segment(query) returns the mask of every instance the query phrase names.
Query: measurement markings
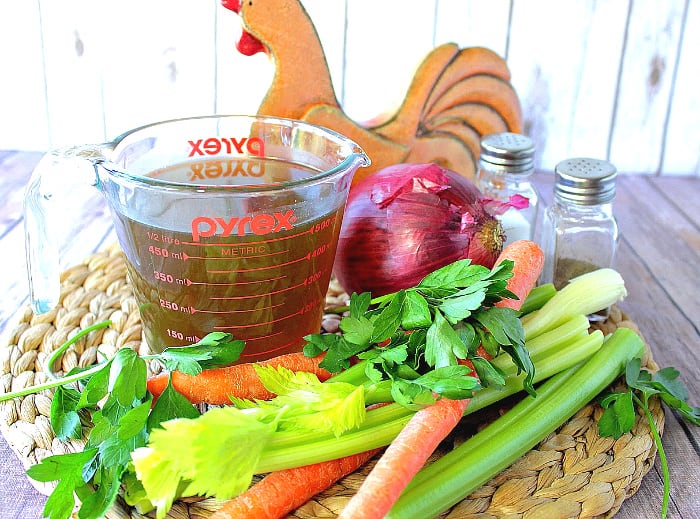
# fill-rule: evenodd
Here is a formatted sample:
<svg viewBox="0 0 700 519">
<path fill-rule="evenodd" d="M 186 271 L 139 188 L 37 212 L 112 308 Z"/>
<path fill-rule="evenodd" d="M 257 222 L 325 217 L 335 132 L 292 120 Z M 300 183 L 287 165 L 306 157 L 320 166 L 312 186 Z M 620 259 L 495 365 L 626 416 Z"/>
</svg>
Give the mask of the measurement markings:
<svg viewBox="0 0 700 519">
<path fill-rule="evenodd" d="M 240 281 L 225 283 L 199 282 L 192 281 L 186 278 L 185 284 L 188 286 L 193 285 L 220 286 L 234 286 L 256 284 L 260 284 L 267 283 L 284 279 L 288 276 L 283 276 L 285 275 L 261 280 L 244 281 Z"/>
<path fill-rule="evenodd" d="M 216 274 L 243 273 L 260 271 L 270 269 L 278 268 L 290 265 L 311 259 L 311 251 L 304 256 L 300 258 L 283 263 L 261 267 L 249 269 L 218 270 L 207 270 L 207 273 Z"/>
<path fill-rule="evenodd" d="M 281 303 L 273 305 L 264 307 L 248 309 L 228 310 L 200 310 L 194 309 L 194 311 L 199 313 L 218 314 L 246 313 L 255 312 L 264 310 L 268 310 L 279 307 L 284 305 L 286 303 Z M 220 298 L 210 298 L 213 299 L 222 299 Z"/>
<path fill-rule="evenodd" d="M 263 322 L 240 325 L 218 326 L 214 326 L 214 329 L 219 330 L 233 330 L 249 328 L 273 324 L 290 318 L 295 317 L 304 313 L 303 308 L 291 314 L 274 319 L 269 321 Z"/>
<path fill-rule="evenodd" d="M 268 239 L 269 240 L 262 240 L 255 242 L 246 242 L 245 245 L 249 246 L 270 243 L 293 239 L 309 234 L 314 234 L 314 229 L 313 227 L 305 231 L 299 233 L 281 237 Z M 235 243 L 211 243 L 189 242 L 182 241 L 181 245 L 189 245 L 197 247 L 228 247 L 235 246 Z"/>
<path fill-rule="evenodd" d="M 268 257 L 283 254 L 287 254 L 290 250 L 282 250 L 264 254 L 255 255 L 237 256 L 227 256 L 209 257 L 205 257 L 191 256 L 185 253 L 182 253 L 182 259 L 186 261 L 191 259 L 210 260 L 225 260 L 232 261 L 230 260 L 257 258 Z M 235 246 L 228 246 L 228 248 L 235 248 Z"/>
<path fill-rule="evenodd" d="M 253 299 L 268 296 L 274 295 L 291 290 L 292 290 L 308 285 L 308 281 L 306 278 L 304 281 L 296 285 L 294 285 L 274 291 L 269 292 L 261 294 L 257 294 L 241 296 L 230 296 L 214 297 L 210 297 L 210 300 L 222 300 L 226 301 L 246 299 Z"/>
<path fill-rule="evenodd" d="M 245 343 L 261 340 L 268 340 L 273 337 L 278 336 L 284 334 L 282 333 L 284 332 L 281 331 L 273 333 L 267 335 L 254 337 L 250 338 L 245 338 Z M 249 354 L 249 356 L 252 355 L 256 355 L 254 354 Z"/>
</svg>

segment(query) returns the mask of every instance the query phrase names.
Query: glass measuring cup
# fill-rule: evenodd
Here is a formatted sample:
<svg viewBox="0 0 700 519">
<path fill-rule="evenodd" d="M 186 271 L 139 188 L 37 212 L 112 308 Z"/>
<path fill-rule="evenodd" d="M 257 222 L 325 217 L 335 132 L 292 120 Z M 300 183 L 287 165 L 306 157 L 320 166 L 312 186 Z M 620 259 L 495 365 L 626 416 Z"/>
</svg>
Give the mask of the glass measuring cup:
<svg viewBox="0 0 700 519">
<path fill-rule="evenodd" d="M 90 184 L 97 187 L 107 201 L 139 308 L 146 342 L 152 351 L 195 342 L 211 331 L 223 331 L 247 342 L 240 361 L 254 361 L 301 349 L 304 336 L 319 330 L 345 203 L 355 169 L 369 165 L 369 159 L 355 143 L 331 130 L 294 120 L 256 116 L 207 116 L 160 122 L 132 130 L 105 144 L 80 146 L 54 151 L 43 157 L 34 172 L 25 196 L 26 245 L 31 305 L 38 314 L 52 309 L 59 301 L 59 263 L 53 229 L 56 219 L 69 216 L 55 214 L 55 202 L 70 195 L 71 186 Z"/>
</svg>

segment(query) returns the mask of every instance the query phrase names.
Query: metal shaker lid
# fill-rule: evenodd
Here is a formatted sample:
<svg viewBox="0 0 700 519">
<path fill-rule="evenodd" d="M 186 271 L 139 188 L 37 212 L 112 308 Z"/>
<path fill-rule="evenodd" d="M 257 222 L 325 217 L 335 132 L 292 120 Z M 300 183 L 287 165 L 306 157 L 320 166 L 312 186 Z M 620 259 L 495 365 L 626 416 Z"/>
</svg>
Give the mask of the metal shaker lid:
<svg viewBox="0 0 700 519">
<path fill-rule="evenodd" d="M 506 173 L 523 173 L 530 172 L 534 167 L 534 157 L 535 147 L 533 141 L 525 135 L 508 132 L 487 135 L 482 138 L 481 143 L 480 166 L 486 169 L 500 171 Z"/>
<path fill-rule="evenodd" d="M 555 181 L 554 194 L 557 198 L 581 205 L 595 205 L 612 201 L 615 195 L 615 180 L 617 173 L 615 166 L 608 161 L 590 158 L 572 158 L 559 162 L 555 167 Z"/>
</svg>

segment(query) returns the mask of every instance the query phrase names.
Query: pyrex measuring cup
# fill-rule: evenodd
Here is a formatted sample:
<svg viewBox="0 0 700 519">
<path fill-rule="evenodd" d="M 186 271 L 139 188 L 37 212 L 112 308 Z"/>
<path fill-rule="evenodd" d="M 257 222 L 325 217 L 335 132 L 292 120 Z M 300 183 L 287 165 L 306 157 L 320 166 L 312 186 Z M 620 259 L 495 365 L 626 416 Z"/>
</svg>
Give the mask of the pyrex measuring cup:
<svg viewBox="0 0 700 519">
<path fill-rule="evenodd" d="M 355 169 L 370 162 L 358 145 L 333 131 L 298 121 L 256 116 L 210 116 L 161 122 L 132 130 L 105 144 L 76 147 L 47 153 L 35 170 L 25 198 L 26 240 L 31 302 L 36 313 L 46 312 L 59 302 L 59 267 L 52 220 L 70 215 L 52 215 L 53 203 L 78 183 L 95 185 L 105 197 L 113 217 L 116 232 L 127 261 L 128 274 L 140 309 L 145 338 L 151 350 L 161 351 L 164 347 L 191 344 L 210 332 L 223 331 L 247 342 L 240 361 L 253 361 L 300 349 L 305 334 L 318 332 L 346 199 Z"/>
</svg>

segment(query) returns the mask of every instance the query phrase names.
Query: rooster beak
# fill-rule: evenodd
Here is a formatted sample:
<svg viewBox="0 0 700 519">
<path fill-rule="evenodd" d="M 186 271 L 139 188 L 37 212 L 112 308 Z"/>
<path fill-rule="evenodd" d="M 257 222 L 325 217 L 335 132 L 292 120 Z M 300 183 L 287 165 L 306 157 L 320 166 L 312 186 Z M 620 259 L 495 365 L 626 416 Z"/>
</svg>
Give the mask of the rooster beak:
<svg viewBox="0 0 700 519">
<path fill-rule="evenodd" d="M 222 0 L 222 4 L 225 8 L 230 10 L 236 13 L 240 13 L 240 0 Z"/>
</svg>

